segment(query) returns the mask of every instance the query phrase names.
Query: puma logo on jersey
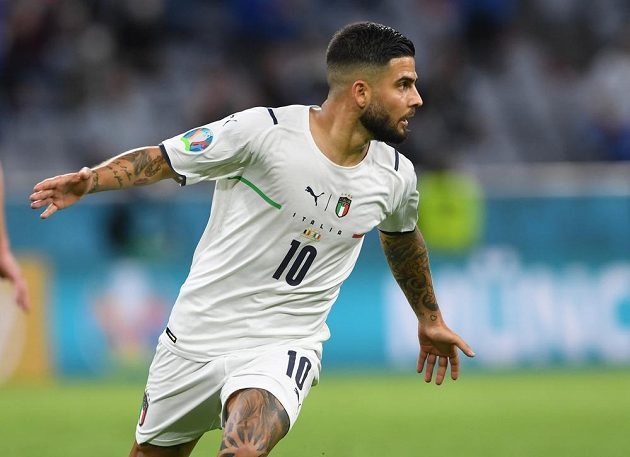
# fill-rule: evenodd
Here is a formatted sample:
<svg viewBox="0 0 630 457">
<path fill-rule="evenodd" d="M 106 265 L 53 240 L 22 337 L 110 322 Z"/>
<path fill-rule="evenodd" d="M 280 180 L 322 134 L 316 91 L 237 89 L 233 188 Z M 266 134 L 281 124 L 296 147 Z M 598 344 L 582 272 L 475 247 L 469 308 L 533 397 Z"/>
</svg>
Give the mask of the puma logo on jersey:
<svg viewBox="0 0 630 457">
<path fill-rule="evenodd" d="M 320 196 L 325 194 L 323 192 L 318 195 L 316 195 L 310 186 L 307 186 L 305 190 L 307 192 L 314 198 L 315 202 L 315 206 L 317 206 L 317 201 Z"/>
</svg>

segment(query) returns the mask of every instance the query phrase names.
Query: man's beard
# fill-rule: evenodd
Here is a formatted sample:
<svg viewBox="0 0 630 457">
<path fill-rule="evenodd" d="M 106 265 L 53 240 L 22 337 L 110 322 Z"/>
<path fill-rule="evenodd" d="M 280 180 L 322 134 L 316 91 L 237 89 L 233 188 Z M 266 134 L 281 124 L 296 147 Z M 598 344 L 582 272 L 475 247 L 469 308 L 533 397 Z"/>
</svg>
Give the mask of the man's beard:
<svg viewBox="0 0 630 457">
<path fill-rule="evenodd" d="M 375 140 L 385 142 L 398 144 L 406 139 L 408 131 L 404 128 L 401 132 L 397 127 L 400 120 L 396 121 L 391 121 L 389 116 L 386 111 L 382 108 L 380 104 L 372 103 L 359 118 L 361 123 L 373 136 Z"/>
</svg>

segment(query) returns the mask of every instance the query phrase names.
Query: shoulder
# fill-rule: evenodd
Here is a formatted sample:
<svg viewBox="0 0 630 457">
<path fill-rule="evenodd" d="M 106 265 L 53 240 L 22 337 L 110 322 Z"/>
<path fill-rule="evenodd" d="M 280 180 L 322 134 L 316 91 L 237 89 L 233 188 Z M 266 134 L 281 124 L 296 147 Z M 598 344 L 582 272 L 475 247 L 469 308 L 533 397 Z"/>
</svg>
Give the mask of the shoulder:
<svg viewBox="0 0 630 457">
<path fill-rule="evenodd" d="M 291 106 L 273 107 L 255 107 L 239 112 L 230 115 L 214 123 L 219 128 L 230 128 L 236 132 L 249 137 L 257 136 L 262 133 L 267 132 L 276 128 L 295 129 L 300 129 L 306 116 L 307 107 L 303 105 L 289 105 Z"/>
<path fill-rule="evenodd" d="M 395 181 L 402 181 L 408 183 L 413 182 L 415 185 L 416 177 L 415 167 L 412 162 L 395 148 L 385 143 L 377 141 L 372 141 L 370 154 L 372 154 L 375 165 L 388 175 Z"/>
<path fill-rule="evenodd" d="M 223 127 L 225 126 L 236 127 L 259 130 L 263 130 L 272 127 L 276 122 L 269 108 L 263 107 L 253 107 L 242 111 L 234 113 L 214 122 L 214 124 L 217 124 Z"/>
<path fill-rule="evenodd" d="M 250 143 L 275 126 L 277 123 L 269 108 L 259 106 L 246 109 L 242 111 L 236 112 L 201 127 L 201 129 L 206 131 L 206 135 L 210 137 L 214 144 L 221 142 L 231 146 Z M 192 129 L 183 136 L 189 135 L 196 130 Z"/>
<path fill-rule="evenodd" d="M 302 129 L 308 117 L 308 113 L 309 107 L 305 105 L 287 105 L 289 106 L 273 107 L 266 108 L 268 115 L 272 117 L 275 124 L 284 128 L 293 129 Z"/>
</svg>

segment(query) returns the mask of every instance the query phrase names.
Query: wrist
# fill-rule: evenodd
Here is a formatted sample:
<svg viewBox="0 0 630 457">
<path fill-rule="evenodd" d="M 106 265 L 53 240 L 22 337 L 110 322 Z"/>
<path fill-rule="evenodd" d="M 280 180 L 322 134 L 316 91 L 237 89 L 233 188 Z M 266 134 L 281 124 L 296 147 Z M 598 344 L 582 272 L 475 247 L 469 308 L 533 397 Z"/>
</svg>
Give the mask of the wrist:
<svg viewBox="0 0 630 457">
<path fill-rule="evenodd" d="M 424 309 L 417 314 L 419 325 L 429 326 L 438 325 L 442 325 L 444 322 L 441 314 L 439 310 L 430 310 Z"/>
<path fill-rule="evenodd" d="M 100 190 L 98 185 L 99 181 L 98 172 L 93 168 L 89 168 L 91 169 L 88 169 L 90 174 L 88 178 L 87 186 L 88 192 L 87 190 L 86 194 L 89 194 L 97 192 Z"/>
</svg>

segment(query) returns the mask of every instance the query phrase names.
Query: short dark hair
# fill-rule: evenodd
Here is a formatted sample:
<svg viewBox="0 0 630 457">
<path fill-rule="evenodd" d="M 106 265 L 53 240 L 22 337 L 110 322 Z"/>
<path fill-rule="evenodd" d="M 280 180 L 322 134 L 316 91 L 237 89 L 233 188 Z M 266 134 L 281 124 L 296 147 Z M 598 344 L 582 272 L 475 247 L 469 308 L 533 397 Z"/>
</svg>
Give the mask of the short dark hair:
<svg viewBox="0 0 630 457">
<path fill-rule="evenodd" d="M 360 22 L 347 25 L 334 34 L 327 48 L 326 61 L 329 72 L 341 67 L 346 67 L 358 65 L 367 66 L 386 66 L 390 60 L 394 58 L 415 56 L 415 47 L 411 41 L 393 28 L 373 22 Z"/>
</svg>

